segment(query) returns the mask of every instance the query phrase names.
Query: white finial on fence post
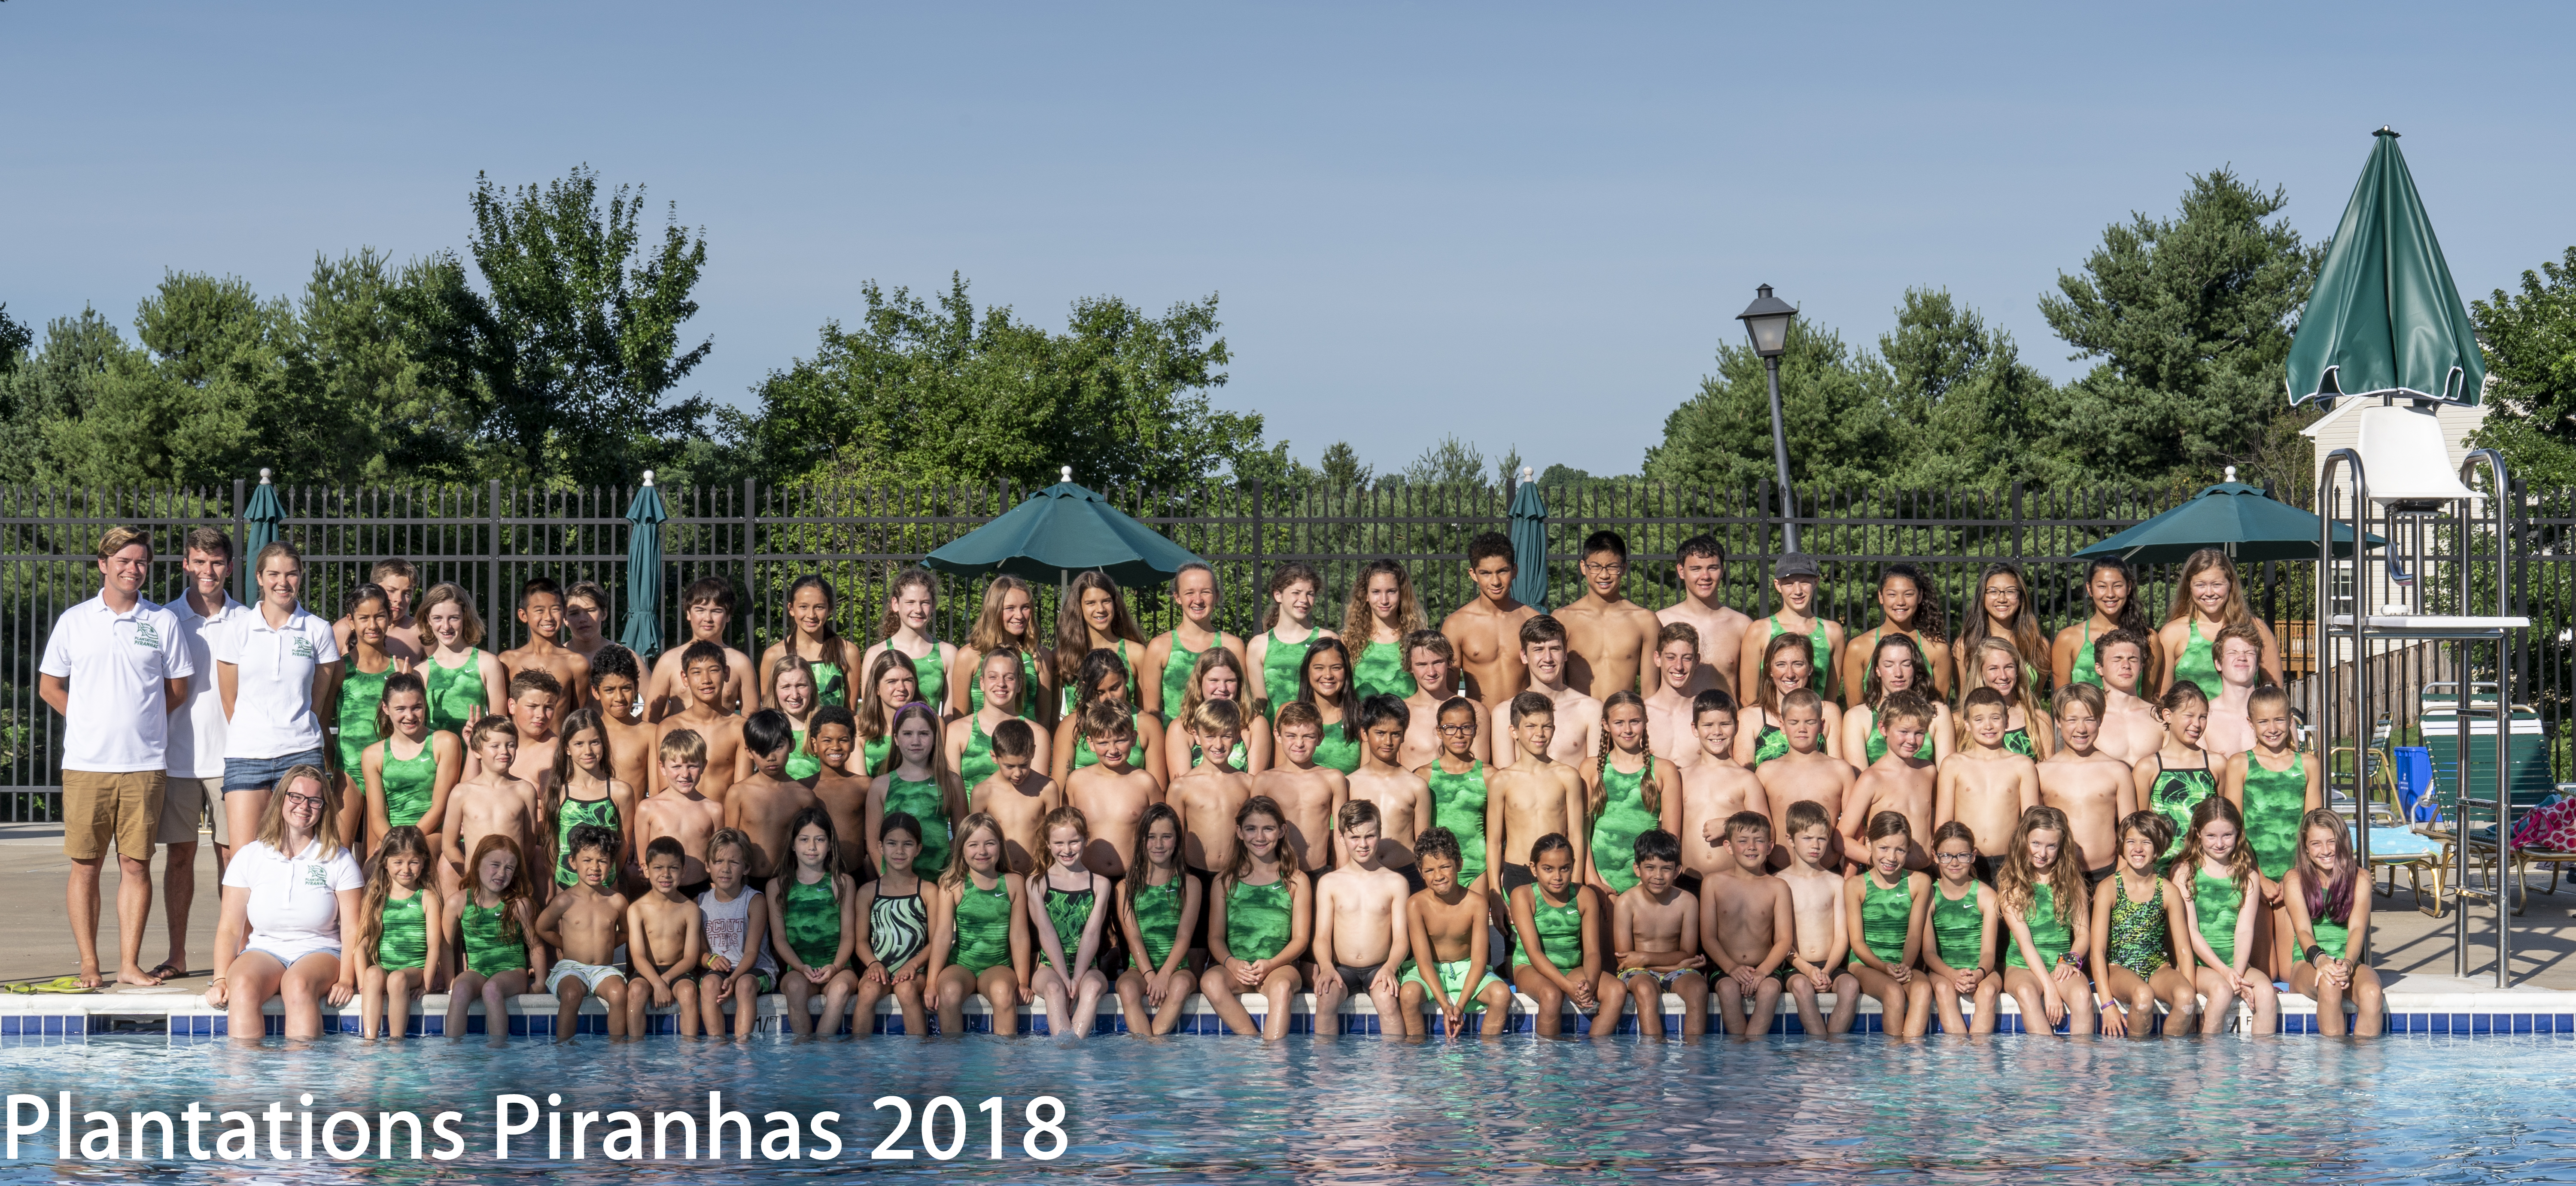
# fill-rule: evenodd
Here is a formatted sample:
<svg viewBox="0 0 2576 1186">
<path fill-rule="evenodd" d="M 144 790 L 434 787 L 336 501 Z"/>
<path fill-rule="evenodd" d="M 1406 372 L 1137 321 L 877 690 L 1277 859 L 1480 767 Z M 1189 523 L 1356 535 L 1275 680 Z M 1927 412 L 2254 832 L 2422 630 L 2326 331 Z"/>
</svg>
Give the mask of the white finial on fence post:
<svg viewBox="0 0 2576 1186">
<path fill-rule="evenodd" d="M 1061 466 L 1061 476 L 1060 480 L 1065 483 L 1070 483 L 1071 479 L 1071 468 L 1069 465 Z"/>
<path fill-rule="evenodd" d="M 1524 482 L 1530 481 L 1533 475 L 1533 471 L 1531 467 L 1523 466 L 1520 472 L 1520 480 Z"/>
<path fill-rule="evenodd" d="M 2236 467 L 2232 465 L 2225 466 L 2225 481 L 2231 483 L 2237 482 L 2237 472 Z"/>
<path fill-rule="evenodd" d="M 272 484 L 272 470 L 268 468 L 264 467 L 259 471 L 260 484 L 265 485 Z"/>
<path fill-rule="evenodd" d="M 643 486 L 652 488 L 655 484 L 655 471 L 648 469 L 643 471 L 642 482 Z"/>
</svg>

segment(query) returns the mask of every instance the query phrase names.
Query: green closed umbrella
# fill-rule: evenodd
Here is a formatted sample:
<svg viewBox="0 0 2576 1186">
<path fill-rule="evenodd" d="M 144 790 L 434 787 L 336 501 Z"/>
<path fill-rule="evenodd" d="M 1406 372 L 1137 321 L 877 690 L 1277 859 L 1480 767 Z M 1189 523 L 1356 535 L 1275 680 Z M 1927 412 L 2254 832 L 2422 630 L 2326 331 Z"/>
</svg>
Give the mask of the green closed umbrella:
<svg viewBox="0 0 2576 1186">
<path fill-rule="evenodd" d="M 260 480 L 243 512 L 243 539 L 242 556 L 251 562 L 241 564 L 239 599 L 254 604 L 258 601 L 254 568 L 259 552 L 279 538 L 285 511 L 272 483 L 272 471 L 264 467 L 260 472 Z"/>
<path fill-rule="evenodd" d="M 1123 586 L 1140 586 L 1168 578 L 1199 557 L 1111 506 L 1100 494 L 1070 482 L 1070 467 L 1065 468 L 1063 481 L 1035 493 L 991 522 L 927 555 L 928 567 L 969 577 L 998 571 L 1039 582 L 1067 580 L 1071 572 L 1099 569 Z"/>
<path fill-rule="evenodd" d="M 2077 557 L 2116 556 L 2134 563 L 2177 563 L 2203 548 L 2218 548 L 2240 562 L 2317 559 L 2320 524 L 2318 515 L 2268 498 L 2261 489 L 2235 481 L 2231 466 L 2226 481 L 2211 485 L 2181 505 L 2074 553 Z M 2350 556 L 2351 530 L 2341 524 L 2336 525 L 2337 556 Z M 2368 546 L 2376 548 L 2385 542 L 2380 536 L 2369 535 Z"/>
<path fill-rule="evenodd" d="M 662 578 L 662 550 L 659 527 L 669 517 L 654 482 L 654 473 L 648 469 L 624 516 L 630 524 L 627 582 L 627 610 L 619 641 L 641 658 L 655 654 L 663 647 L 657 607 Z"/>
<path fill-rule="evenodd" d="M 2322 396 L 2398 395 L 2479 404 L 2485 371 L 2472 323 L 2454 284 L 2398 144 L 2398 133 L 2383 127 L 2326 253 L 2287 360 L 2287 389 L 2294 403 Z"/>
<path fill-rule="evenodd" d="M 1508 506 L 1509 536 L 1513 548 L 1516 573 L 1509 592 L 1514 599 L 1524 604 L 1544 608 L 1548 590 L 1547 541 L 1546 523 L 1548 511 L 1535 483 L 1527 480 L 1526 471 Z"/>
</svg>

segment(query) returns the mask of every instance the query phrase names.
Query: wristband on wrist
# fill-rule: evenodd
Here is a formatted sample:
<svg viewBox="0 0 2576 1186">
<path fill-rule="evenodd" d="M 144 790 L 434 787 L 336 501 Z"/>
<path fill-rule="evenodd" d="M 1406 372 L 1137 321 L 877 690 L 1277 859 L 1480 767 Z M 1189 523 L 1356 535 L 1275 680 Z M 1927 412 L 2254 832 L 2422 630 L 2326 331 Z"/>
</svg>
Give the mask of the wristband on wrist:
<svg viewBox="0 0 2576 1186">
<path fill-rule="evenodd" d="M 2312 965 L 2319 962 L 2324 950 L 2321 945 L 2311 944 L 2306 951 L 2306 957 Z"/>
</svg>

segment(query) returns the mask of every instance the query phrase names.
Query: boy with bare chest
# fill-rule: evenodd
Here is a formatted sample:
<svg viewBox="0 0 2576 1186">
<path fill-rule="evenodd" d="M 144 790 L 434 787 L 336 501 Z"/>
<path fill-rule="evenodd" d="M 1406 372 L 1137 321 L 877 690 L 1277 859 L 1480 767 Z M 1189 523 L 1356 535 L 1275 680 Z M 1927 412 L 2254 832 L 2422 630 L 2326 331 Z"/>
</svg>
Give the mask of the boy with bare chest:
<svg viewBox="0 0 2576 1186">
<path fill-rule="evenodd" d="M 1887 753 L 1861 773 L 1841 814 L 1840 834 L 1848 859 L 1846 872 L 1857 872 L 1870 845 L 1866 835 L 1870 820 L 1881 811 L 1904 815 L 1911 831 L 1906 868 L 1928 870 L 1932 861 L 1922 839 L 1931 835 L 1937 790 L 1936 760 L 1916 755 L 1926 751 L 1921 742 L 1936 716 L 1932 704 L 1921 694 L 1909 689 L 1885 696 L 1876 715 L 1888 744 Z"/>
<path fill-rule="evenodd" d="M 1956 820 L 1972 830 L 1978 847 L 1977 878 L 1989 882 L 2010 851 L 2010 841 L 2025 810 L 2039 805 L 2037 766 L 2027 757 L 2002 748 L 2009 706 L 2001 694 L 1990 687 L 1972 689 L 1963 702 L 1969 741 L 1939 770 L 1934 827 Z"/>
<path fill-rule="evenodd" d="M 644 721 L 638 711 L 641 695 L 640 668 L 633 652 L 620 644 L 606 643 L 590 659 L 591 696 L 601 709 L 613 778 L 649 793 L 656 760 L 657 733 L 652 725 Z"/>
<path fill-rule="evenodd" d="M 1736 670 L 1744 635 L 1753 623 L 1745 614 L 1721 603 L 1727 558 L 1723 546 L 1713 536 L 1702 534 L 1683 541 L 1677 548 L 1675 572 L 1680 588 L 1680 600 L 1656 613 L 1665 625 L 1688 624 L 1695 630 L 1701 663 L 1686 692 L 1693 696 L 1715 688 L 1733 697 L 1739 694 Z"/>
<path fill-rule="evenodd" d="M 1344 1001 L 1355 995 L 1369 995 L 1382 1019 L 1395 1017 L 1400 1007 L 1399 979 L 1409 953 L 1406 908 L 1410 890 L 1402 876 L 1386 869 L 1377 859 L 1379 817 L 1373 803 L 1359 801 L 1344 804 L 1338 814 L 1340 846 L 1349 860 L 1316 880 L 1314 951 L 1316 995 L 1314 1015 L 1319 1019 L 1333 1018 Z M 1329 1023 L 1316 1032 L 1332 1033 Z"/>
<path fill-rule="evenodd" d="M 744 832 L 751 839 L 750 876 L 763 882 L 786 871 L 793 861 L 788 847 L 790 822 L 800 812 L 819 801 L 803 783 L 785 778 L 784 769 L 794 742 L 792 721 L 778 709 L 763 709 L 753 714 L 744 724 L 744 750 L 755 762 L 751 774 L 734 784 L 723 805 L 723 826 Z"/>
<path fill-rule="evenodd" d="M 1403 642 L 1408 668 L 1415 680 L 1416 692 L 1404 701 L 1409 714 L 1407 732 L 1396 763 L 1407 769 L 1417 769 L 1433 760 L 1444 750 L 1436 724 L 1441 706 L 1450 698 L 1459 694 L 1454 651 L 1448 639 L 1436 631 L 1425 629 L 1410 633 Z M 1472 753 L 1474 760 L 1490 762 L 1490 714 L 1482 704 L 1474 704 L 1476 733 Z"/>
<path fill-rule="evenodd" d="M 672 837 L 682 846 L 684 862 L 679 885 L 691 891 L 709 882 L 705 861 L 709 840 L 723 824 L 723 807 L 696 791 L 707 761 L 704 740 L 685 728 L 664 731 L 659 746 L 658 789 L 639 806 L 636 818 L 636 840 L 639 851 L 659 837 Z"/>
<path fill-rule="evenodd" d="M 1601 701 L 1567 682 L 1567 630 L 1556 618 L 1543 614 L 1528 619 L 1521 626 L 1522 655 L 1532 691 L 1549 698 L 1554 710 L 1554 727 L 1549 753 L 1553 760 L 1571 765 L 1597 757 L 1603 710 Z"/>
<path fill-rule="evenodd" d="M 509 772 L 511 776 L 534 784 L 553 770 L 561 740 L 553 727 L 561 717 L 561 687 L 544 671 L 530 671 L 510 678 L 503 710 L 516 730 L 517 742 Z M 469 777 L 481 772 L 481 758 L 469 748 L 464 773 Z"/>
<path fill-rule="evenodd" d="M 1440 631 L 1450 642 L 1464 674 L 1464 693 L 1485 707 L 1489 715 L 1502 713 L 1528 682 L 1517 631 L 1540 611 L 1513 598 L 1508 591 L 1517 574 L 1511 542 L 1502 533 L 1484 531 L 1469 542 L 1467 556 L 1469 576 L 1477 595 L 1443 621 Z"/>
<path fill-rule="evenodd" d="M 1431 802 L 1426 781 L 1395 762 L 1409 724 L 1409 713 L 1401 699 L 1385 694 L 1369 697 L 1361 708 L 1362 762 L 1348 778 L 1349 800 L 1373 802 L 1382 820 L 1378 860 L 1406 877 L 1408 884 L 1418 886 L 1420 877 L 1409 842 L 1397 837 L 1411 837 L 1419 825 L 1429 819 Z"/>
<path fill-rule="evenodd" d="M 1693 728 L 1695 691 L 1691 687 L 1702 670 L 1696 629 L 1687 624 L 1668 623 L 1660 629 L 1649 673 L 1653 687 L 1644 697 L 1651 751 L 1685 773 L 1703 756 Z"/>
<path fill-rule="evenodd" d="M 1072 771 L 1064 790 L 1066 805 L 1082 812 L 1090 828 L 1090 839 L 1083 851 L 1083 864 L 1095 874 L 1114 879 L 1125 876 L 1136 856 L 1131 850 L 1136 828 L 1146 808 L 1163 800 L 1161 789 L 1149 771 L 1130 763 L 1137 733 L 1133 716 L 1114 700 L 1094 701 L 1082 711 L 1081 728 L 1100 761 Z"/>
<path fill-rule="evenodd" d="M 1745 809 L 1722 821 L 1726 863 L 1703 881 L 1699 933 L 1715 975 L 1713 990 L 1718 999 L 1722 1029 L 1743 1041 L 1768 1032 L 1782 991 L 1795 936 L 1795 910 L 1787 884 L 1768 873 L 1773 826 L 1766 813 Z"/>
<path fill-rule="evenodd" d="M 2069 856 L 2078 861 L 2092 886 L 2111 875 L 2118 855 L 2117 822 L 2135 810 L 2135 783 L 2131 766 L 2100 751 L 2097 742 L 2105 699 L 2101 690 L 2088 683 L 2069 683 L 2056 691 L 2053 708 L 2064 744 L 2037 768 L 2040 803 L 2066 813 L 2071 827 Z"/>
<path fill-rule="evenodd" d="M 855 715 L 847 706 L 826 705 L 817 710 L 809 727 L 807 743 L 819 766 L 808 785 L 817 800 L 830 815 L 841 858 L 841 869 L 865 869 L 864 816 L 866 798 L 874 780 L 850 768 L 851 759 L 859 753 Z"/>
<path fill-rule="evenodd" d="M 1814 802 L 1794 802 L 1787 813 L 1790 861 L 1778 876 L 1790 892 L 1796 942 L 1790 955 L 1788 988 L 1808 1034 L 1838 1034 L 1847 1032 L 1857 1011 L 1859 992 L 1858 979 L 1845 970 L 1849 946 L 1844 907 L 1844 874 L 1824 864 L 1832 836 L 1828 815 Z M 1830 991 L 1838 997 L 1830 1018 L 1822 1013 L 1817 994 Z"/>
<path fill-rule="evenodd" d="M 1788 814 L 1800 802 L 1814 803 L 1827 821 L 1827 850 L 1819 859 L 1823 867 L 1839 872 L 1844 861 L 1839 837 L 1833 834 L 1830 822 L 1838 816 L 1856 778 L 1850 764 L 1827 753 L 1823 747 L 1823 699 L 1811 689 L 1798 688 L 1781 700 L 1781 728 L 1790 750 L 1784 755 L 1761 764 L 1756 772 L 1781 834 L 1793 840 L 1773 855 L 1774 865 L 1787 866 L 1797 833 L 1787 824 Z"/>
<path fill-rule="evenodd" d="M 1273 728 L 1278 757 L 1274 766 L 1254 778 L 1253 793 L 1275 800 L 1286 814 L 1284 840 L 1298 856 L 1299 867 L 1313 873 L 1337 867 L 1334 823 L 1348 797 L 1347 777 L 1340 771 L 1317 763 L 1314 756 L 1324 730 L 1319 713 L 1311 703 L 1291 702 L 1281 708 Z"/>
<path fill-rule="evenodd" d="M 711 642 L 693 642 L 682 655 L 681 674 L 690 693 L 683 709 L 663 717 L 658 727 L 664 741 L 677 731 L 689 731 L 701 739 L 703 769 L 695 792 L 721 805 L 737 770 L 744 717 L 716 709 L 730 676 L 725 648 Z"/>
<path fill-rule="evenodd" d="M 1462 1034 L 1468 1005 L 1483 1005 L 1481 1033 L 1488 1038 L 1502 1034 L 1512 997 L 1511 988 L 1490 972 L 1490 899 L 1460 884 L 1461 853 L 1454 834 L 1436 826 L 1422 833 L 1407 850 L 1417 861 L 1425 887 L 1412 895 L 1406 907 L 1409 959 L 1399 983 L 1399 1008 L 1408 1037 L 1421 1037 L 1426 1029 L 1421 1007 L 1427 1000 L 1443 1016 L 1444 1032 L 1453 1038 Z"/>
<path fill-rule="evenodd" d="M 1748 811 L 1770 817 L 1769 799 L 1758 776 L 1735 761 L 1733 754 L 1737 717 L 1734 704 L 1724 691 L 1708 690 L 1694 696 L 1691 733 L 1703 757 L 1682 772 L 1682 809 L 1680 821 L 1681 871 L 1677 884 L 1697 895 L 1708 879 L 1735 862 L 1725 833 L 1726 823 L 1735 814 Z"/>
<path fill-rule="evenodd" d="M 1587 794 L 1578 770 L 1551 757 L 1555 715 L 1554 705 L 1544 693 L 1524 692 L 1511 701 L 1510 743 L 1514 751 L 1513 764 L 1494 770 L 1488 779 L 1489 792 L 1502 803 L 1501 872 L 1500 889 L 1505 895 L 1521 886 L 1536 884 L 1530 849 L 1540 838 L 1554 833 L 1568 837 L 1579 869 L 1587 856 L 1589 830 L 1583 817 Z"/>
<path fill-rule="evenodd" d="M 994 774 L 972 789 L 970 811 L 992 815 L 1002 834 L 1004 864 L 1014 876 L 1027 877 L 1043 864 L 1035 854 L 1044 848 L 1038 841 L 1046 815 L 1065 804 L 1064 791 L 1035 768 L 1036 734 L 1027 722 L 1014 717 L 1001 723 L 993 732 L 990 751 L 996 767 Z"/>
<path fill-rule="evenodd" d="M 546 979 L 547 991 L 559 998 L 554 1040 L 561 1045 L 572 1042 L 581 1003 L 590 995 L 598 995 L 606 1006 L 610 1039 L 626 1037 L 628 983 L 615 962 L 616 950 L 626 943 L 625 920 L 628 901 L 611 887 L 618 839 L 612 830 L 593 824 L 576 825 L 568 839 L 578 880 L 575 885 L 554 895 L 534 924 L 535 938 L 558 954 Z"/>
<path fill-rule="evenodd" d="M 626 909 L 626 928 L 633 979 L 626 996 L 627 1034 L 640 1036 L 646 1033 L 645 1010 L 658 1006 L 676 1006 L 681 1036 L 695 1037 L 700 1019 L 696 977 L 703 952 L 703 914 L 695 901 L 676 892 L 686 855 L 674 838 L 661 837 L 646 849 L 643 864 L 650 889 L 637 897 Z"/>
<path fill-rule="evenodd" d="M 514 681 L 521 674 L 540 671 L 554 678 L 563 701 L 558 707 L 566 714 L 580 706 L 580 690 L 589 687 L 589 662 L 581 655 L 558 644 L 557 639 L 564 626 L 564 600 L 559 585 L 549 577 L 537 576 L 524 583 L 517 616 L 528 631 L 528 640 L 522 647 L 502 652 L 496 656 Z"/>
<path fill-rule="evenodd" d="M 2134 764 L 2159 750 L 2166 742 L 2166 729 L 2155 704 L 2143 694 L 2141 682 L 2147 663 L 2147 640 L 2128 630 L 2114 630 L 2096 638 L 2094 646 L 2104 699 L 2095 745 L 2105 756 Z"/>
<path fill-rule="evenodd" d="M 504 717 L 486 717 L 473 728 L 468 753 L 480 757 L 482 769 L 453 786 L 446 801 L 443 852 L 447 857 L 440 887 L 444 896 L 459 892 L 468 874 L 467 857 L 486 834 L 498 834 L 513 840 L 521 852 L 543 851 L 535 845 L 540 808 L 536 786 L 509 773 L 516 757 L 517 729 Z M 551 878 L 539 878 L 533 884 L 551 884 Z"/>
<path fill-rule="evenodd" d="M 1705 1033 L 1708 981 L 1700 969 L 1706 964 L 1698 933 L 1700 910 L 1696 897 L 1673 884 L 1681 869 L 1679 836 L 1655 828 L 1639 835 L 1633 853 L 1637 883 L 1613 899 L 1611 941 L 1615 968 L 1638 1008 L 1639 1034 L 1663 1038 L 1663 997 L 1668 991 L 1683 999 L 1682 1034 L 1690 1038 Z"/>
<path fill-rule="evenodd" d="M 1234 700 L 1207 700 L 1200 703 L 1188 725 L 1199 738 L 1207 760 L 1171 782 L 1166 799 L 1181 820 L 1184 866 L 1203 878 L 1212 878 L 1212 870 L 1234 868 L 1238 843 L 1235 816 L 1252 795 L 1252 779 L 1229 764 L 1232 747 L 1244 732 L 1243 720 Z"/>
<path fill-rule="evenodd" d="M 1569 652 L 1565 682 L 1599 700 L 1621 690 L 1643 691 L 1641 676 L 1662 624 L 1655 614 L 1625 597 L 1623 586 L 1628 567 L 1627 541 L 1615 531 L 1599 530 L 1584 539 L 1581 566 L 1585 589 L 1584 596 L 1554 612 L 1566 632 Z"/>
</svg>

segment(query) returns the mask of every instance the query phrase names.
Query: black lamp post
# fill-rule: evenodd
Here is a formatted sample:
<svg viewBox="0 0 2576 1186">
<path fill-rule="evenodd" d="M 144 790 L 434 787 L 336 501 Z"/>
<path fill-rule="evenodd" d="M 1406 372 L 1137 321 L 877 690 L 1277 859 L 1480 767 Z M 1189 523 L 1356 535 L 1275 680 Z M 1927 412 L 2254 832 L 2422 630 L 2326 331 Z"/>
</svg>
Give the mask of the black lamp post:
<svg viewBox="0 0 2576 1186">
<path fill-rule="evenodd" d="M 1765 360 L 1768 376 L 1771 424 L 1782 509 L 1787 553 L 1800 551 L 1794 499 L 1790 485 L 1790 471 L 1786 447 L 1779 387 L 1780 359 L 1784 353 L 1790 324 L 1797 312 L 1795 307 L 1776 298 L 1770 285 L 1759 285 L 1757 298 L 1738 318 L 1745 323 L 1755 351 Z"/>
</svg>

